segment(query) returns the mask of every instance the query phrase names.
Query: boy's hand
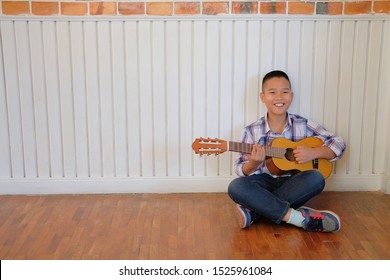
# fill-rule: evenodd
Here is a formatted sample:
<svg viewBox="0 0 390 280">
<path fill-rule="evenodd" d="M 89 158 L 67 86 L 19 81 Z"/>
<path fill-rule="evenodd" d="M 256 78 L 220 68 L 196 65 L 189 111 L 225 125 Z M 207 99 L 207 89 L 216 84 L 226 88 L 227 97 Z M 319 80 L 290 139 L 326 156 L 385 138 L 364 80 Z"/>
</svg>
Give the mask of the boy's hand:
<svg viewBox="0 0 390 280">
<path fill-rule="evenodd" d="M 253 145 L 252 151 L 249 157 L 249 161 L 253 163 L 253 164 L 257 164 L 257 166 L 261 164 L 265 159 L 265 149 L 261 146 L 257 145 Z"/>
<path fill-rule="evenodd" d="M 303 146 L 299 146 L 294 149 L 293 152 L 296 162 L 300 164 L 303 163 L 310 161 L 316 158 L 317 157 L 317 153 L 315 149 L 310 147 Z"/>
<path fill-rule="evenodd" d="M 262 147 L 258 145 L 253 145 L 252 151 L 250 155 L 248 157 L 248 162 L 246 162 L 243 166 L 242 170 L 245 175 L 248 175 L 255 171 L 263 162 L 265 159 L 265 149 Z"/>
<path fill-rule="evenodd" d="M 323 146 L 314 148 L 303 146 L 298 146 L 293 151 L 294 156 L 297 163 L 301 164 L 312 160 L 322 158 L 327 159 L 331 159 L 335 157 L 336 155 L 329 147 Z"/>
</svg>

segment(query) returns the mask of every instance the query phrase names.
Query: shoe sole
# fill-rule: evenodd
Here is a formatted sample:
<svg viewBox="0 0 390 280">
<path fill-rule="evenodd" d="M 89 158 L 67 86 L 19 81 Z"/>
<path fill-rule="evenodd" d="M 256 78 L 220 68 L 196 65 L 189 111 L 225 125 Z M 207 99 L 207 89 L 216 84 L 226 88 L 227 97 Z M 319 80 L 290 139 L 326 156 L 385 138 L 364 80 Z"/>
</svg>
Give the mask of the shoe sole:
<svg viewBox="0 0 390 280">
<path fill-rule="evenodd" d="M 330 232 L 336 232 L 340 230 L 341 228 L 341 222 L 339 216 L 335 213 L 331 211 L 327 210 L 319 210 L 304 206 L 298 208 L 305 209 L 306 209 L 316 212 L 321 212 L 328 213 L 334 216 L 335 217 L 336 217 L 339 227 L 337 230 L 333 231 Z"/>
<path fill-rule="evenodd" d="M 242 209 L 240 205 L 236 205 L 236 214 L 238 222 L 239 227 L 243 229 L 249 227 L 250 223 L 248 226 L 247 221 L 247 219 L 243 209 Z"/>
</svg>

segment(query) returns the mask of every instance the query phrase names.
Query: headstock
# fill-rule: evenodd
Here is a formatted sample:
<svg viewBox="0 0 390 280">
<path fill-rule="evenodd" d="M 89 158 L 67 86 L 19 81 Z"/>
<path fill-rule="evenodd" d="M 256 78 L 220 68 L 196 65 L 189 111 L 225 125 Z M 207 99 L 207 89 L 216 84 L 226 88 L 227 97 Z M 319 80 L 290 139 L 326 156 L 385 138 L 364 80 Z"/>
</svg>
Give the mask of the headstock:
<svg viewBox="0 0 390 280">
<path fill-rule="evenodd" d="M 218 155 L 226 151 L 227 151 L 227 145 L 228 147 L 227 141 L 219 139 L 205 138 L 196 138 L 192 145 L 192 149 L 194 150 L 196 154 L 204 155 L 204 154 L 208 155 L 215 154 L 213 155 Z"/>
</svg>

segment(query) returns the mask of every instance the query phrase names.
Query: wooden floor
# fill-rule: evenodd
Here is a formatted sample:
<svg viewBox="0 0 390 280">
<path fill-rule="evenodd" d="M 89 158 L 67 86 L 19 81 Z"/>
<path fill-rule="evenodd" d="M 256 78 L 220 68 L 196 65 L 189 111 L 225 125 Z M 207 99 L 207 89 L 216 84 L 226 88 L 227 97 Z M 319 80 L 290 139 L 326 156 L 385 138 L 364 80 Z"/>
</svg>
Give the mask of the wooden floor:
<svg viewBox="0 0 390 280">
<path fill-rule="evenodd" d="M 336 233 L 310 233 L 286 224 L 276 225 L 263 218 L 251 227 L 245 230 L 238 228 L 233 204 L 226 193 L 188 194 L 133 194 L 22 196 L 0 196 L 0 259 L 92 259 L 118 260 L 137 259 L 180 259 L 184 260 L 211 259 L 302 259 L 306 260 L 315 259 L 390 259 L 390 195 L 374 192 L 324 192 L 306 205 L 320 209 L 330 209 L 339 214 L 342 222 L 342 229 Z"/>
</svg>

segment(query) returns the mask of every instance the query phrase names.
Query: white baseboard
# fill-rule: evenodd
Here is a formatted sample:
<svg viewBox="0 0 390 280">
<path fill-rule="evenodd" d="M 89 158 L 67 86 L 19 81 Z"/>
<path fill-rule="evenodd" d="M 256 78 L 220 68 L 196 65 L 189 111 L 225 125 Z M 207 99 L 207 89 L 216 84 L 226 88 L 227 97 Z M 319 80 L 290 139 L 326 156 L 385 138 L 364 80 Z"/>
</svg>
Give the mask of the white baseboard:
<svg viewBox="0 0 390 280">
<path fill-rule="evenodd" d="M 385 181 L 385 177 L 380 174 L 375 174 L 371 175 L 351 175 L 335 176 L 331 176 L 327 179 L 326 184 L 326 190 L 329 191 L 384 191 Z"/>
<path fill-rule="evenodd" d="M 0 194 L 59 194 L 112 193 L 180 193 L 203 192 L 225 192 L 228 184 L 232 178 L 216 177 L 212 178 L 208 177 L 200 178 L 195 178 L 191 177 L 187 178 L 180 177 L 174 178 L 169 177 L 165 178 L 145 177 L 140 178 L 124 178 L 78 179 L 50 179 L 0 180 Z"/>
<path fill-rule="evenodd" d="M 0 194 L 4 195 L 11 194 L 24 194 L 28 195 L 41 194 L 87 194 L 110 193 L 188 193 L 211 192 L 226 192 L 229 182 L 236 177 L 227 176 L 229 177 L 183 177 L 171 178 L 173 177 L 159 178 L 154 177 L 146 178 L 121 178 L 81 179 L 77 178 L 73 179 L 0 179 Z M 325 191 L 381 191 L 390 194 L 390 178 L 382 175 L 350 175 L 346 176 L 332 176 L 327 179 Z"/>
</svg>

